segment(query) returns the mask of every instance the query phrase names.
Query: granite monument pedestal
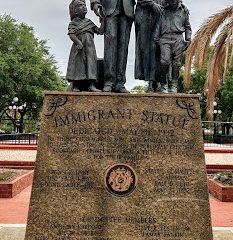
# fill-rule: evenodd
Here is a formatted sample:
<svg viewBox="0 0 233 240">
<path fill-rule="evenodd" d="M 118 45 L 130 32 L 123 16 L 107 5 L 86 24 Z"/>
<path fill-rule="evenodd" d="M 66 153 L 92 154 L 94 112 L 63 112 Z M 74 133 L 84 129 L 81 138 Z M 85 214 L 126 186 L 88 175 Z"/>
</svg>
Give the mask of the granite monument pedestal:
<svg viewBox="0 0 233 240">
<path fill-rule="evenodd" d="M 212 234 L 207 186 L 206 168 L 204 158 L 199 102 L 198 96 L 194 95 L 170 94 L 107 94 L 101 93 L 75 93 L 47 92 L 45 96 L 35 173 L 26 236 L 26 240 L 74 240 L 177 240 L 212 240 Z"/>
</svg>

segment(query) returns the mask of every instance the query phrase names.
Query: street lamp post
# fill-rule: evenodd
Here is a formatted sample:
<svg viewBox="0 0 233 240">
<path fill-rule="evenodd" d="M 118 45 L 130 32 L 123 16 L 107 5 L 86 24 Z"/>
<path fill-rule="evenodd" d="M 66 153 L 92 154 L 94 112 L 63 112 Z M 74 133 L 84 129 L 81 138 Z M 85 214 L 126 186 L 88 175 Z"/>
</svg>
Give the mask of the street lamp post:
<svg viewBox="0 0 233 240">
<path fill-rule="evenodd" d="M 218 143 L 218 140 L 216 139 L 218 134 L 218 129 L 219 129 L 216 122 L 218 120 L 217 116 L 222 114 L 222 111 L 220 109 L 214 109 L 213 114 L 214 126 L 214 134 L 213 136 L 214 142 Z M 217 102 L 213 102 L 213 104 L 214 108 L 218 107 L 217 106 Z"/>
<path fill-rule="evenodd" d="M 10 111 L 13 111 L 12 116 L 13 125 L 13 129 L 14 133 L 19 132 L 19 133 L 23 133 L 23 119 L 21 116 L 19 120 L 17 118 L 17 112 L 21 114 L 26 107 L 26 103 L 25 103 L 22 105 L 18 105 L 18 101 L 19 101 L 18 97 L 14 97 L 11 105 L 8 107 Z"/>
</svg>

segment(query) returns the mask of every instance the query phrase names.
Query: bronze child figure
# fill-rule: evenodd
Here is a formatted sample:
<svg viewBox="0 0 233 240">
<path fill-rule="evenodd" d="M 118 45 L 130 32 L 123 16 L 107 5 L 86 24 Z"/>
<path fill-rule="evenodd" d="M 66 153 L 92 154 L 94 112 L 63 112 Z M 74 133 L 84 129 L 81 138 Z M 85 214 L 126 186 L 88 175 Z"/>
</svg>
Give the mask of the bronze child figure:
<svg viewBox="0 0 233 240">
<path fill-rule="evenodd" d="M 155 42 L 159 45 L 161 51 L 160 60 L 161 73 L 160 82 L 160 92 L 166 93 L 168 92 L 177 92 L 177 85 L 181 63 L 181 59 L 183 52 L 187 49 L 191 42 L 191 36 L 192 32 L 190 23 L 189 18 L 189 12 L 187 8 L 183 4 L 181 0 L 165 0 L 165 6 L 164 11 L 160 19 L 160 22 L 155 30 L 154 37 Z M 170 79 L 170 81 L 167 80 Z"/>
<path fill-rule="evenodd" d="M 68 64 L 66 77 L 67 81 L 71 83 L 71 87 L 72 91 L 78 92 L 83 91 L 98 92 L 102 91 L 94 87 L 97 80 L 97 58 L 95 46 L 94 41 L 94 33 L 101 34 L 102 30 L 95 25 L 91 20 L 86 18 L 87 10 L 85 0 L 73 0 L 70 4 L 69 8 L 70 12 L 71 21 L 68 27 L 68 34 L 70 38 L 73 42 L 70 53 Z"/>
</svg>

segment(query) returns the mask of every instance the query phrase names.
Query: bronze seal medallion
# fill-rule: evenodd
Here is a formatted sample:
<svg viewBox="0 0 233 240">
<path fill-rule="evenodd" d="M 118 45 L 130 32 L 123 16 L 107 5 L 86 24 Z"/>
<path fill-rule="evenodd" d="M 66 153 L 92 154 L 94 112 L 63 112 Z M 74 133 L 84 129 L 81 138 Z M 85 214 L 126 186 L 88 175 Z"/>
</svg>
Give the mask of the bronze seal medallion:
<svg viewBox="0 0 233 240">
<path fill-rule="evenodd" d="M 115 164 L 108 169 L 105 176 L 105 184 L 108 191 L 112 194 L 116 196 L 121 197 L 127 196 L 132 193 L 135 189 L 137 184 L 137 177 L 135 172 L 129 165 L 123 164 Z"/>
</svg>

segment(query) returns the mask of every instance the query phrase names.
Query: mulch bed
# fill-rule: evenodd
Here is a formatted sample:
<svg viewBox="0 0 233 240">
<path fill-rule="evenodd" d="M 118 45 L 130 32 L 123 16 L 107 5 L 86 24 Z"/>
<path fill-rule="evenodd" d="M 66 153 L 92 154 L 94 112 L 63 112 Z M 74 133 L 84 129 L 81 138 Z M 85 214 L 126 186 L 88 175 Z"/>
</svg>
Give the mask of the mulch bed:
<svg viewBox="0 0 233 240">
<path fill-rule="evenodd" d="M 233 186 L 233 171 L 227 171 L 223 172 L 219 172 L 211 174 L 208 174 L 208 177 L 211 179 L 215 180 L 215 181 L 220 183 L 225 186 Z"/>
<path fill-rule="evenodd" d="M 0 168 L 0 182 L 10 182 L 19 177 L 23 175 L 28 172 L 27 170 L 23 170 L 9 169 Z"/>
</svg>

